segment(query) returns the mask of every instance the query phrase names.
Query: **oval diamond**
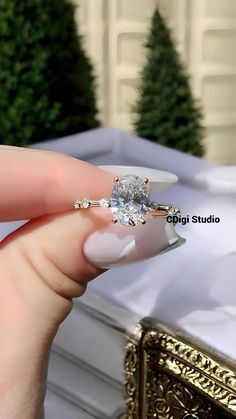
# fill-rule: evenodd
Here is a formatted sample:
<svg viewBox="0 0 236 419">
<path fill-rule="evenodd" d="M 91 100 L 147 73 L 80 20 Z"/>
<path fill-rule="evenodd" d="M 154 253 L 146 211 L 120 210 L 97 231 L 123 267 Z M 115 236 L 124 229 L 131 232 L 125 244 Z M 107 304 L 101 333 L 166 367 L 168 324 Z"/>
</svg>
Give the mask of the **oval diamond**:
<svg viewBox="0 0 236 419">
<path fill-rule="evenodd" d="M 147 210 L 148 197 L 147 188 L 145 181 L 139 177 L 134 175 L 125 175 L 118 180 L 115 184 L 111 195 L 111 199 L 110 203 L 113 215 L 115 220 L 117 220 L 120 224 L 128 226 L 134 226 L 143 221 Z"/>
</svg>

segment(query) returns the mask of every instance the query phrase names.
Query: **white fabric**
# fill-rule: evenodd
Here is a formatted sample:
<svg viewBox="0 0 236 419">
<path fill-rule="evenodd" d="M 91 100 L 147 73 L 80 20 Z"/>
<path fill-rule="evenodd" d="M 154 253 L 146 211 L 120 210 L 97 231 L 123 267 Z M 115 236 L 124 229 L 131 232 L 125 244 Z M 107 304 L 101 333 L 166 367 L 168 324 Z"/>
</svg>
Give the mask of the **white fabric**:
<svg viewBox="0 0 236 419">
<path fill-rule="evenodd" d="M 200 184 L 205 185 L 209 191 L 218 193 L 231 194 L 236 194 L 236 166 L 222 166 L 220 167 L 215 167 L 202 172 L 195 176 L 197 180 Z"/>
</svg>

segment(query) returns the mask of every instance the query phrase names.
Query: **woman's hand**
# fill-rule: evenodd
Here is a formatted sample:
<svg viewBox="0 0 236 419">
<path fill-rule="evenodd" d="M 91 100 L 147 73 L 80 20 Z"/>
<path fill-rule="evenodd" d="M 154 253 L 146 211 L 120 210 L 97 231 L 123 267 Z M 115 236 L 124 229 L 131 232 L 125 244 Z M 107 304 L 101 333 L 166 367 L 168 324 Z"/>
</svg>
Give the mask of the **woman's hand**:
<svg viewBox="0 0 236 419">
<path fill-rule="evenodd" d="M 73 211 L 73 204 L 76 199 L 86 197 L 94 199 L 109 195 L 113 176 L 92 165 L 58 153 L 4 146 L 0 146 L 0 221 L 31 220 L 0 242 L 0 419 L 38 419 L 43 417 L 43 407 L 46 385 L 48 358 L 52 342 L 60 324 L 70 312 L 72 305 L 72 298 L 82 295 L 86 287 L 86 283 L 100 274 L 102 270 L 90 264 L 83 254 L 83 244 L 87 237 L 96 230 L 106 225 L 109 221 L 105 210 Z"/>
</svg>

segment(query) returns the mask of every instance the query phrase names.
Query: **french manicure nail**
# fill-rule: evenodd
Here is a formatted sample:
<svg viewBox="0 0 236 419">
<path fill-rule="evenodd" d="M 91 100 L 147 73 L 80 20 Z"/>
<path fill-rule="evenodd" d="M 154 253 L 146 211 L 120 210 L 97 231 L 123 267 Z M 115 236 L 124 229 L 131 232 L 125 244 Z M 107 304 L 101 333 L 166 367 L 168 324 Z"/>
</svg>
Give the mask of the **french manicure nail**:
<svg viewBox="0 0 236 419">
<path fill-rule="evenodd" d="M 92 264 L 100 267 L 106 269 L 117 266 L 120 266 L 146 259 L 166 250 L 179 240 L 179 237 L 171 223 L 169 225 L 163 217 L 158 219 L 149 219 L 145 225 L 140 224 L 134 227 L 128 227 L 117 224 L 108 226 L 91 234 L 84 243 L 84 253 L 86 257 Z"/>
</svg>

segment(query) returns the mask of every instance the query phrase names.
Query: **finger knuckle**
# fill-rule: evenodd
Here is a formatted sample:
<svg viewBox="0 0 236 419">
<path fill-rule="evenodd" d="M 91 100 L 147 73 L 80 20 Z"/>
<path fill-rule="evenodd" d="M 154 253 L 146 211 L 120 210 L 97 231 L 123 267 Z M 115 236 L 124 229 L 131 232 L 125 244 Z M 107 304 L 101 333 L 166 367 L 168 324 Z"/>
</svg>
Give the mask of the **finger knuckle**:
<svg viewBox="0 0 236 419">
<path fill-rule="evenodd" d="M 68 160 L 67 156 L 64 155 L 59 153 L 53 153 L 49 156 L 47 164 L 48 168 L 46 172 L 46 174 L 45 181 L 50 191 L 54 190 L 59 187 L 65 176 L 68 164 Z"/>
</svg>

